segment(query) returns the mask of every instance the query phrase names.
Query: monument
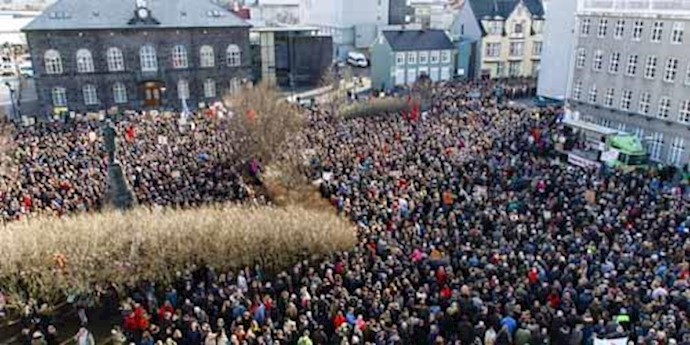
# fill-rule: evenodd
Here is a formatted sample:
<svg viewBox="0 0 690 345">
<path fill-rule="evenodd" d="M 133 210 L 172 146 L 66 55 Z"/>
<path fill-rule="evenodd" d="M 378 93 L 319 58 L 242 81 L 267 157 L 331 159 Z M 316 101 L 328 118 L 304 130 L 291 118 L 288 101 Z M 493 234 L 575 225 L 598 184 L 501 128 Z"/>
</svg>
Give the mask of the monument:
<svg viewBox="0 0 690 345">
<path fill-rule="evenodd" d="M 135 200 L 133 194 L 128 185 L 120 163 L 116 161 L 116 153 L 117 149 L 115 139 L 117 133 L 111 122 L 108 122 L 103 129 L 104 144 L 104 148 L 108 156 L 107 181 L 105 199 L 105 205 L 119 210 L 125 210 L 130 208 L 135 205 Z"/>
</svg>

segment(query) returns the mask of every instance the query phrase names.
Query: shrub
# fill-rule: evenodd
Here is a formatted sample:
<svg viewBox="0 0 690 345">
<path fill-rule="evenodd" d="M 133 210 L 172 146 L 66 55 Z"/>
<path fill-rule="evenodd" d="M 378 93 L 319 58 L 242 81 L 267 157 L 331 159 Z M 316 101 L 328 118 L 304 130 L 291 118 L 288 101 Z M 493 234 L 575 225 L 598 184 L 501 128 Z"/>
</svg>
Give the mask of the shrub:
<svg viewBox="0 0 690 345">
<path fill-rule="evenodd" d="M 220 206 L 193 210 L 171 211 L 139 209 L 125 213 L 107 213 L 84 215 L 65 219 L 45 218 L 12 223 L 0 229 L 0 286 L 15 304 L 37 296 L 50 303 L 62 302 L 67 294 L 92 294 L 98 285 L 111 282 L 121 285 L 146 280 L 168 282 L 174 279 L 176 272 L 184 270 L 192 264 L 205 264 L 218 269 L 236 268 L 259 263 L 268 270 L 281 269 L 306 255 L 322 255 L 351 248 L 355 244 L 356 236 L 354 227 L 331 212 L 320 212 L 292 206 L 283 208 L 263 207 L 241 207 Z"/>
<path fill-rule="evenodd" d="M 353 118 L 362 117 L 379 116 L 390 113 L 398 113 L 402 111 L 409 111 L 410 107 L 404 98 L 394 98 L 372 99 L 371 101 L 367 102 L 356 103 L 343 109 L 342 112 L 344 118 Z"/>
</svg>

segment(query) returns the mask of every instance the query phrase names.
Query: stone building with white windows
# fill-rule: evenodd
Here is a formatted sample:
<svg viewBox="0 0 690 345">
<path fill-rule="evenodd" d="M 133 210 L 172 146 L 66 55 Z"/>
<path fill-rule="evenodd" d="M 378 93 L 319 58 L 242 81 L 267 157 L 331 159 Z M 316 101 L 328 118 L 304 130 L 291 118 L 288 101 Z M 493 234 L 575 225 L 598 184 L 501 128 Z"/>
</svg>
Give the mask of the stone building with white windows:
<svg viewBox="0 0 690 345">
<path fill-rule="evenodd" d="M 679 166 L 687 164 L 690 157 L 690 46 L 690 37 L 684 32 L 690 29 L 690 0 L 610 0 L 604 1 L 582 0 L 578 3 L 576 42 L 572 77 L 569 88 L 569 108 L 576 117 L 608 127 L 638 135 L 646 145 L 651 161 Z"/>
<path fill-rule="evenodd" d="M 242 80 L 250 76 L 249 31 L 250 25 L 211 0 L 59 0 L 26 26 L 23 30 L 27 37 L 35 73 L 37 94 L 42 109 L 46 114 L 65 110 L 83 112 L 109 109 L 116 106 L 124 109 L 163 108 L 181 109 L 184 100 L 191 109 L 202 103 L 210 103 L 237 89 Z"/>
</svg>

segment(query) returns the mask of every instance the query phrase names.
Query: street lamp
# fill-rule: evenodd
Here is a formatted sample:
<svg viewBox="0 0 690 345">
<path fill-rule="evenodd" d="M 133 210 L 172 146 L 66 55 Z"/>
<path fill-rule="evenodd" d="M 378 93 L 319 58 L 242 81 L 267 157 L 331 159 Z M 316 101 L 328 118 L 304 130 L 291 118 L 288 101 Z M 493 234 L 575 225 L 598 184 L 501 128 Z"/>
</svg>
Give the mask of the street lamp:
<svg viewBox="0 0 690 345">
<path fill-rule="evenodd" d="M 15 99 L 15 93 L 16 91 L 9 82 L 5 82 L 5 86 L 8 88 L 10 95 L 10 100 L 12 108 L 12 120 L 14 121 L 18 119 L 18 110 L 16 106 Z"/>
</svg>

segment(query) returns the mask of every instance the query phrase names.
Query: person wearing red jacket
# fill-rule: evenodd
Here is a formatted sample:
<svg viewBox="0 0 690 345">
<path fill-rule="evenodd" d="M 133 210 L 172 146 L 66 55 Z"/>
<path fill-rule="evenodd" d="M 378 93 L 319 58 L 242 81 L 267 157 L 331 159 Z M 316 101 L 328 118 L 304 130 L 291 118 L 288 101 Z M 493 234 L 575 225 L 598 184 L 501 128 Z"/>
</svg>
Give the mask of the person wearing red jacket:
<svg viewBox="0 0 690 345">
<path fill-rule="evenodd" d="M 333 321 L 333 322 L 335 329 L 339 329 L 341 326 L 347 322 L 347 320 L 343 314 L 342 311 L 338 311 L 338 313 L 335 317 Z"/>
</svg>

